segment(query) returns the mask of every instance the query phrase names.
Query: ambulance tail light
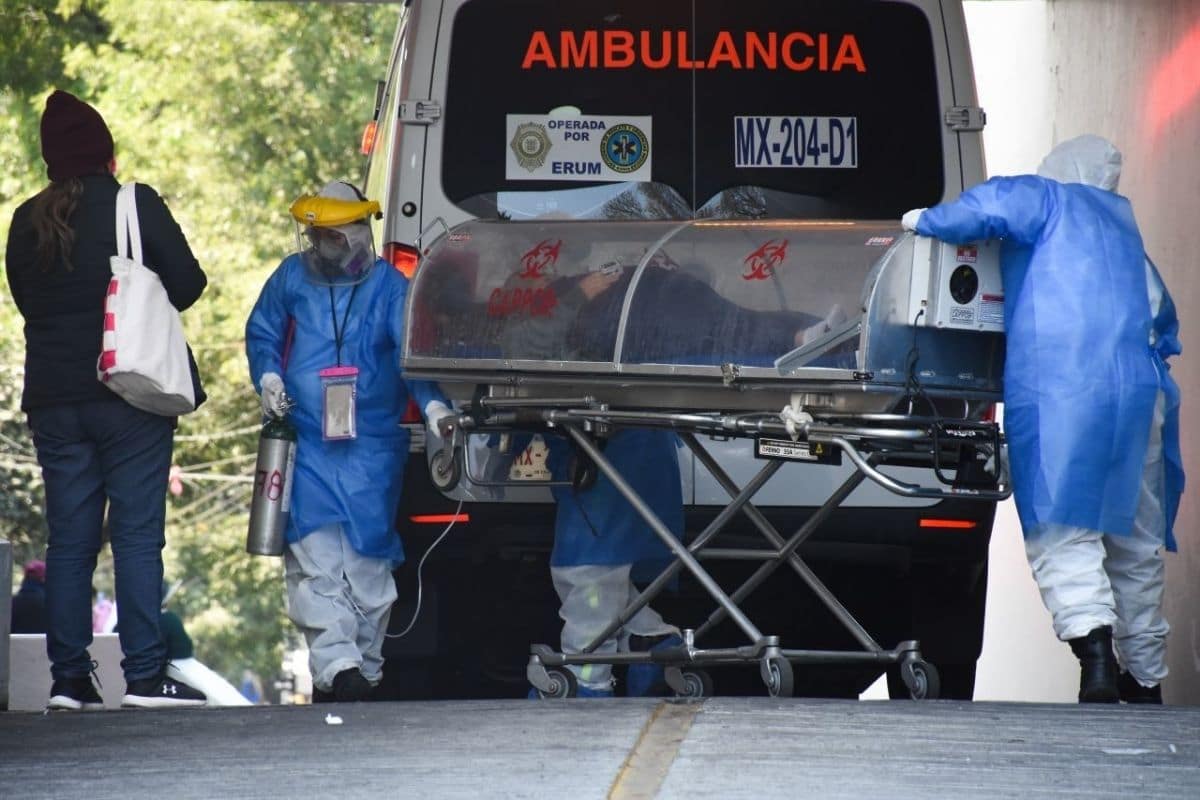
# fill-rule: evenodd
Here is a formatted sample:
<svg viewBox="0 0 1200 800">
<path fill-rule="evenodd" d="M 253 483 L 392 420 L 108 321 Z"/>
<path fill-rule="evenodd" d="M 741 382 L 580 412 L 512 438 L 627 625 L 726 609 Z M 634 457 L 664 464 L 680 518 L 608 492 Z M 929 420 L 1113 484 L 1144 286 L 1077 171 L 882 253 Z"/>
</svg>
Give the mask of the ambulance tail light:
<svg viewBox="0 0 1200 800">
<path fill-rule="evenodd" d="M 995 403 L 987 405 L 981 416 L 981 421 L 990 422 L 995 422 L 997 414 L 997 407 Z"/>
<path fill-rule="evenodd" d="M 962 530 L 970 530 L 975 528 L 979 524 L 975 521 L 971 520 L 940 518 L 921 518 L 919 522 L 919 527 L 925 529 Z"/>
<path fill-rule="evenodd" d="M 447 513 L 445 514 L 422 514 L 410 516 L 410 521 L 420 524 L 448 524 L 453 523 L 457 524 L 470 522 L 470 515 L 467 513 Z"/>
<path fill-rule="evenodd" d="M 401 424 L 412 424 L 423 423 L 423 418 L 421 412 L 414 399 L 410 397 L 406 408 L 400 420 Z"/>
<path fill-rule="evenodd" d="M 365 156 L 370 156 L 373 150 L 377 132 L 377 120 L 372 120 L 365 125 L 360 142 L 360 153 Z"/>
<path fill-rule="evenodd" d="M 393 242 L 387 242 L 383 248 L 383 257 L 405 276 L 411 278 L 416 271 L 420 257 L 419 251 L 410 245 Z"/>
</svg>

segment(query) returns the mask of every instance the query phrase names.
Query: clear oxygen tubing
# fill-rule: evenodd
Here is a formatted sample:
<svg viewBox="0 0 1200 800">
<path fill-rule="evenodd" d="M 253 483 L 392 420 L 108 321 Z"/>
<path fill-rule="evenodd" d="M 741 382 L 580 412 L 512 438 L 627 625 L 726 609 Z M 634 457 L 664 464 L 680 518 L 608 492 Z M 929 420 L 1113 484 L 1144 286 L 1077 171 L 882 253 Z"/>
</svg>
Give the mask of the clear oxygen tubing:
<svg viewBox="0 0 1200 800">
<path fill-rule="evenodd" d="M 417 595 L 416 606 L 408 625 L 401 632 L 394 634 L 385 634 L 385 638 L 396 639 L 406 636 L 415 625 L 421 609 L 423 592 L 422 577 L 423 566 L 430 555 L 438 546 L 456 524 L 463 505 L 461 498 L 451 520 L 443 531 L 428 548 L 418 563 L 417 574 Z"/>
</svg>

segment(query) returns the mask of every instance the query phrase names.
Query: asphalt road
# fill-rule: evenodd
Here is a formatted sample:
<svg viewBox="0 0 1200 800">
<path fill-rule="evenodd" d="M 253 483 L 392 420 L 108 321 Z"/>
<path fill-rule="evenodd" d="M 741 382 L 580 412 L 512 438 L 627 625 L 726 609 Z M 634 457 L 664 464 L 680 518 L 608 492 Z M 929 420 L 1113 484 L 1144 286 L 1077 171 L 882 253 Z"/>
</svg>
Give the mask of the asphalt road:
<svg viewBox="0 0 1200 800">
<path fill-rule="evenodd" d="M 461 701 L 76 713 L 0 712 L 0 796 L 16 798 L 169 798 L 568 798 L 867 798 L 1171 798 L 1200 798 L 1200 709 L 922 701 L 863 702 L 813 699 L 716 698 L 688 703 L 647 700 Z M 327 714 L 338 715 L 342 724 L 328 724 Z"/>
</svg>

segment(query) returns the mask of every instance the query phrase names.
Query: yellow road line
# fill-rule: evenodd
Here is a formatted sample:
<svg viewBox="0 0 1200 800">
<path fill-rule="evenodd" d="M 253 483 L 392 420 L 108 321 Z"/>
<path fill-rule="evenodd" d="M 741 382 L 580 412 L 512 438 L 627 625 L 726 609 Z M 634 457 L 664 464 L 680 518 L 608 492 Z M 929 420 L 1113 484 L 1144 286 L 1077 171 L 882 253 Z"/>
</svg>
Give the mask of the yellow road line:
<svg viewBox="0 0 1200 800">
<path fill-rule="evenodd" d="M 659 704 L 649 718 L 632 750 L 627 757 L 608 794 L 609 800 L 649 800 L 656 796 L 696 716 L 702 708 L 703 701 L 673 701 Z"/>
</svg>

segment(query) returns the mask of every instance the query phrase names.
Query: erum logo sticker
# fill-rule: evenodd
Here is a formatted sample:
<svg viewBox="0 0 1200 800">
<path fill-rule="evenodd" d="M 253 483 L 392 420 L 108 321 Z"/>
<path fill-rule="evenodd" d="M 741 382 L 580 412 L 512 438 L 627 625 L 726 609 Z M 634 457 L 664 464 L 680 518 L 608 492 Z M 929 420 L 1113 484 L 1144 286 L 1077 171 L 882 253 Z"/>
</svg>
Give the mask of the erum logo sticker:
<svg viewBox="0 0 1200 800">
<path fill-rule="evenodd" d="M 964 262 L 973 263 L 977 262 L 978 247 L 974 245 L 962 245 L 957 247 L 956 257 L 959 262 Z"/>
<path fill-rule="evenodd" d="M 561 250 L 562 240 L 551 240 L 547 239 L 541 241 L 521 257 L 521 265 L 522 271 L 518 274 L 519 278 L 532 280 L 545 278 L 552 275 Z"/>
<path fill-rule="evenodd" d="M 786 239 L 777 241 L 773 239 L 766 242 L 747 256 L 744 260 L 746 271 L 742 276 L 744 280 L 764 280 L 773 275 L 777 267 L 781 265 L 785 258 L 788 243 Z"/>
<path fill-rule="evenodd" d="M 601 155 L 604 162 L 611 170 L 624 174 L 634 172 L 644 165 L 649 155 L 649 142 L 645 133 L 636 126 L 629 124 L 618 124 L 609 129 L 604 135 L 601 142 Z"/>
</svg>

